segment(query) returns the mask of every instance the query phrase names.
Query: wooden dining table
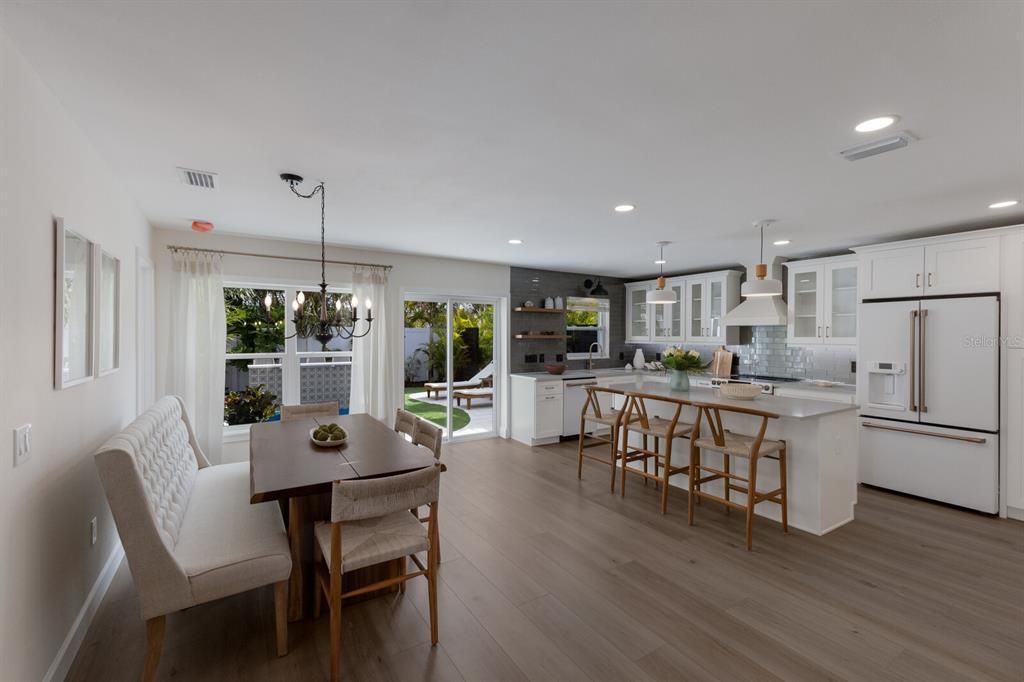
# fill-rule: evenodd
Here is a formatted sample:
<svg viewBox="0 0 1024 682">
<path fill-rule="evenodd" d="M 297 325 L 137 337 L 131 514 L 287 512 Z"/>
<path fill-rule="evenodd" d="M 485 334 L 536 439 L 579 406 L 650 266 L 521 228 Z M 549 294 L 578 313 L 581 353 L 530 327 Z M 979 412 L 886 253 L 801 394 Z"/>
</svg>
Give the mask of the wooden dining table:
<svg viewBox="0 0 1024 682">
<path fill-rule="evenodd" d="M 289 593 L 289 620 L 298 620 L 305 615 L 307 593 L 312 585 L 312 565 L 303 538 L 312 538 L 308 530 L 315 521 L 329 519 L 329 503 L 311 511 L 311 502 L 329 494 L 335 481 L 378 478 L 418 470 L 435 464 L 433 453 L 408 441 L 405 437 L 369 415 L 359 414 L 332 417 L 318 416 L 301 419 L 253 424 L 250 430 L 250 502 L 254 504 L 277 500 L 287 502 L 288 534 L 293 564 Z M 346 444 L 336 447 L 322 447 L 311 443 L 310 430 L 330 422 L 342 426 L 347 432 Z M 346 575 L 347 582 L 359 584 L 361 576 L 368 584 L 381 578 L 381 568 L 369 567 L 360 574 Z M 396 565 L 383 569 L 393 572 L 404 568 Z"/>
</svg>

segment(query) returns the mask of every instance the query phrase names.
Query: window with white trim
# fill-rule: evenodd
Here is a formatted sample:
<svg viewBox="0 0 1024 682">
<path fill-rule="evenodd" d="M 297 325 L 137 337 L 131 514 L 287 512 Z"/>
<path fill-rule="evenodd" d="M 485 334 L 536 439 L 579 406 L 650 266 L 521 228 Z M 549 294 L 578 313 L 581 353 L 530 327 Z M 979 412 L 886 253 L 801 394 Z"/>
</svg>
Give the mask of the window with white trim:
<svg viewBox="0 0 1024 682">
<path fill-rule="evenodd" d="M 227 339 L 225 369 L 225 427 L 228 432 L 248 428 L 248 424 L 279 419 L 280 404 L 302 404 L 338 400 L 343 414 L 347 412 L 351 387 L 352 340 L 334 339 L 324 347 L 314 338 L 312 329 L 295 328 L 291 305 L 300 288 L 230 283 L 225 285 L 224 292 Z M 305 311 L 319 310 L 320 292 L 302 290 Z M 328 290 L 328 304 L 332 309 L 339 298 L 346 305 L 351 294 L 345 290 Z M 266 309 L 265 300 L 269 294 L 271 302 L 270 311 Z"/>
<path fill-rule="evenodd" d="M 566 302 L 567 359 L 585 359 L 590 356 L 589 349 L 594 342 L 598 343 L 600 348 L 593 353 L 593 358 L 609 358 L 608 344 L 609 334 L 610 305 L 607 299 L 575 297 L 569 297 Z"/>
</svg>

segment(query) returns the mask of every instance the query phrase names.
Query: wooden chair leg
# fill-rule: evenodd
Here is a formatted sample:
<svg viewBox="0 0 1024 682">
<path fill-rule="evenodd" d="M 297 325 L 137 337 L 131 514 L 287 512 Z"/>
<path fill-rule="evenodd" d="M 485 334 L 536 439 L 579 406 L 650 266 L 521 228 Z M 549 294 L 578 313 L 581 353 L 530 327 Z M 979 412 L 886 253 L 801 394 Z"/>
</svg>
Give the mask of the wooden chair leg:
<svg viewBox="0 0 1024 682">
<path fill-rule="evenodd" d="M 620 496 L 624 499 L 628 467 L 627 460 L 627 454 L 629 451 L 629 428 L 623 428 L 622 470 L 620 475 L 621 479 L 620 484 Z"/>
<path fill-rule="evenodd" d="M 731 481 L 729 475 L 731 472 L 731 456 L 725 453 L 722 453 L 723 459 L 723 470 L 726 475 L 724 479 L 724 499 L 728 501 L 730 500 L 731 487 L 730 489 Z M 731 514 L 731 507 L 727 504 L 725 507 L 726 516 Z"/>
<path fill-rule="evenodd" d="M 696 479 L 699 475 L 699 471 L 697 455 L 698 447 L 691 442 L 688 473 L 688 526 L 694 526 L 694 508 L 696 493 Z"/>
<path fill-rule="evenodd" d="M 611 472 L 610 491 L 614 494 L 615 485 L 616 471 L 618 459 L 618 433 L 616 427 L 612 425 L 611 430 L 610 439 L 611 443 L 610 447 L 611 455 Z M 580 462 L 582 463 L 582 456 Z"/>
<path fill-rule="evenodd" d="M 408 561 L 406 557 L 400 558 L 399 575 L 404 576 L 407 572 L 407 563 Z M 399 594 L 405 594 L 406 590 L 406 581 L 399 582 Z"/>
<path fill-rule="evenodd" d="M 746 511 L 746 547 L 747 551 L 751 551 L 752 547 L 752 534 L 754 511 L 756 501 L 757 459 L 756 453 L 750 460 L 748 476 L 747 504 Z"/>
<path fill-rule="evenodd" d="M 155 679 L 161 653 L 165 629 L 166 616 L 158 616 L 158 617 L 147 619 L 146 624 L 146 640 L 147 638 L 145 661 L 142 678 L 143 682 L 150 682 Z"/>
<path fill-rule="evenodd" d="M 667 512 L 669 485 L 669 480 L 671 468 L 672 439 L 667 437 L 665 447 L 663 469 L 661 484 L 661 514 L 665 515 Z"/>
<path fill-rule="evenodd" d="M 582 478 L 583 455 L 585 434 L 585 420 L 581 415 L 578 442 L 578 479 Z"/>
<path fill-rule="evenodd" d="M 432 511 L 433 522 L 430 537 L 430 549 L 428 555 L 428 596 L 431 636 L 432 645 L 437 645 L 439 638 L 438 632 L 437 581 L 437 576 L 439 553 L 439 534 L 436 517 L 437 513 L 437 507 L 435 502 Z"/>
<path fill-rule="evenodd" d="M 779 453 L 780 486 L 781 488 L 781 520 L 784 533 L 788 533 L 788 490 L 787 479 L 786 448 L 784 445 Z"/>
<path fill-rule="evenodd" d="M 330 623 L 330 676 L 331 682 L 340 682 L 341 676 L 342 622 L 342 601 L 341 597 L 342 589 L 341 544 L 339 524 L 332 524 L 332 539 L 330 571 L 329 617 Z"/>
<path fill-rule="evenodd" d="M 649 439 L 647 434 L 643 434 L 642 439 L 642 448 L 644 452 L 643 461 L 643 471 L 646 475 L 648 472 L 648 458 L 647 453 L 649 449 Z M 648 480 L 645 475 L 644 479 L 644 486 L 646 487 L 648 484 Z"/>
<path fill-rule="evenodd" d="M 288 652 L 288 630 L 287 619 L 288 589 L 289 581 L 286 580 L 275 583 L 274 588 L 274 597 L 277 652 L 278 656 L 285 656 Z"/>
</svg>

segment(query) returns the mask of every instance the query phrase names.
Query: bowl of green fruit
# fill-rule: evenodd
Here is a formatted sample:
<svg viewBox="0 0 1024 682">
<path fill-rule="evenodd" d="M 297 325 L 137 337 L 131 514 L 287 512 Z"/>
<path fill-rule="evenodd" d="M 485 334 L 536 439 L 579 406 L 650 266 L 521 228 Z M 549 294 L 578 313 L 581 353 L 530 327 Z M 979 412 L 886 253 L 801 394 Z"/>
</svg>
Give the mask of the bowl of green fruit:
<svg viewBox="0 0 1024 682">
<path fill-rule="evenodd" d="M 347 432 L 339 425 L 332 423 L 319 426 L 310 430 L 310 438 L 315 445 L 322 447 L 339 447 L 345 443 L 347 439 Z"/>
</svg>

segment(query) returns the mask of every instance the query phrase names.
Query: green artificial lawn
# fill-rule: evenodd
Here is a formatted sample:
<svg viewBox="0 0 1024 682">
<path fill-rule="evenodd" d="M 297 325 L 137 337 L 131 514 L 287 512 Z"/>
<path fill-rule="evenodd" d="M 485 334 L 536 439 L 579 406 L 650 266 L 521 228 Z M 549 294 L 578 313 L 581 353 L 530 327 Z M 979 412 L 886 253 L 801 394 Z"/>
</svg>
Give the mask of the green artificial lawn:
<svg viewBox="0 0 1024 682">
<path fill-rule="evenodd" d="M 421 393 L 426 390 L 421 387 L 405 387 L 405 409 L 441 427 L 446 427 L 446 413 L 445 406 L 421 401 L 409 397 L 413 393 Z M 468 425 L 471 419 L 469 414 L 462 409 L 453 406 L 453 430 L 457 431 Z"/>
</svg>

